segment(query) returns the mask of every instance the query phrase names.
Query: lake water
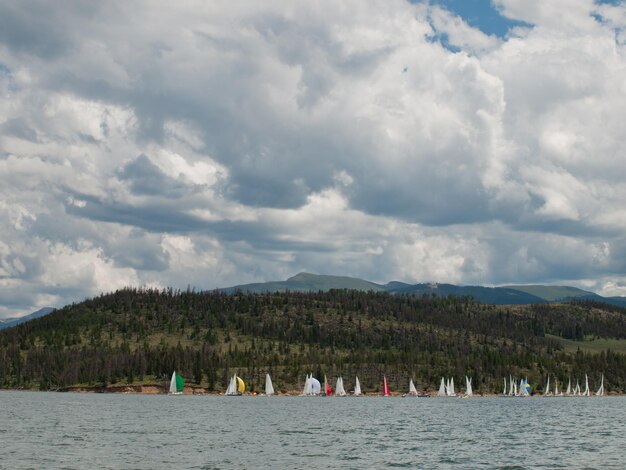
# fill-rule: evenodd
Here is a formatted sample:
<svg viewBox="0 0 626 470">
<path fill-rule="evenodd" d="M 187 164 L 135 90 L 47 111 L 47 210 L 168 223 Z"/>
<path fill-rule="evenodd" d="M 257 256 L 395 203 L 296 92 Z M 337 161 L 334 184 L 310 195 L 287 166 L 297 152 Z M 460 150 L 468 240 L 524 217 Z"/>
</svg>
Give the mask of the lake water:
<svg viewBox="0 0 626 470">
<path fill-rule="evenodd" d="M 0 391 L 0 468 L 135 468 L 150 469 L 273 468 L 341 469 L 389 468 L 626 468 L 626 397 L 582 398 L 475 398 L 471 399 L 437 398 L 364 397 L 360 398 L 243 397 L 85 394 Z"/>
</svg>

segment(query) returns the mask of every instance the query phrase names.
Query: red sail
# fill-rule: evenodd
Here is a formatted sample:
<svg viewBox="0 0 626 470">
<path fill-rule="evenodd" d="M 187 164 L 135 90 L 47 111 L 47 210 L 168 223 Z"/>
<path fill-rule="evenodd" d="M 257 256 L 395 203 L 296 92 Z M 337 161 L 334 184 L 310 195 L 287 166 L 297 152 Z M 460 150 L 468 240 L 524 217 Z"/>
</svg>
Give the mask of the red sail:
<svg viewBox="0 0 626 470">
<path fill-rule="evenodd" d="M 326 384 L 326 396 L 331 396 L 332 392 L 332 388 L 331 388 L 330 384 Z"/>
<path fill-rule="evenodd" d="M 385 375 L 384 377 L 384 394 L 385 396 L 389 396 L 391 395 L 389 391 Z"/>
</svg>

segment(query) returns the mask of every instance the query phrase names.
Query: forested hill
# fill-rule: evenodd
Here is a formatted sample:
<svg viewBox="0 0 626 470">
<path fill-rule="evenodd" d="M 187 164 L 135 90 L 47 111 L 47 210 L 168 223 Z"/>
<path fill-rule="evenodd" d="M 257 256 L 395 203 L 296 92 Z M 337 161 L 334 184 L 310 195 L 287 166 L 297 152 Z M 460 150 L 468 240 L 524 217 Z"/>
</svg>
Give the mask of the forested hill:
<svg viewBox="0 0 626 470">
<path fill-rule="evenodd" d="M 480 304 L 468 297 L 407 296 L 349 290 L 312 293 L 296 292 L 259 294 L 125 289 L 63 308 L 48 315 L 0 332 L 0 387 L 55 389 L 78 384 L 96 386 L 131 383 L 159 383 L 174 370 L 184 375 L 188 384 L 222 391 L 230 374 L 237 372 L 252 390 L 260 390 L 266 371 L 271 373 L 277 391 L 298 389 L 309 372 L 332 379 L 342 374 L 349 385 L 357 374 L 365 391 L 379 390 L 381 375 L 386 374 L 392 388 L 405 391 L 410 376 L 421 389 L 434 389 L 442 376 L 454 376 L 458 382 L 466 375 L 472 376 L 475 392 L 499 392 L 503 376 L 527 377 L 534 388 L 542 388 L 548 372 L 562 383 L 570 377 L 584 381 L 585 372 L 593 388 L 604 372 L 607 391 L 626 390 L 626 354 L 603 349 L 597 345 L 622 345 L 626 338 L 626 309 L 593 302 L 520 306 L 497 306 Z"/>
</svg>

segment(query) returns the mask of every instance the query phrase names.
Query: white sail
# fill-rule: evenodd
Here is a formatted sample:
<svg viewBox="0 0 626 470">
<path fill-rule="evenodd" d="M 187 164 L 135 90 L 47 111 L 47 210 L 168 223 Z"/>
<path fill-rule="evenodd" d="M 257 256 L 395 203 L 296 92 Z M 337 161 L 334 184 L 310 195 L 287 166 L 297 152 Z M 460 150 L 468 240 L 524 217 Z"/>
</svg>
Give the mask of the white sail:
<svg viewBox="0 0 626 470">
<path fill-rule="evenodd" d="M 568 395 L 568 396 L 572 394 L 571 385 L 571 379 L 572 378 L 568 379 L 568 385 L 566 391 L 566 395 Z"/>
<path fill-rule="evenodd" d="M 176 380 L 176 375 L 175 371 L 174 371 L 171 378 L 169 389 L 169 393 L 171 394 L 175 394 L 177 393 Z"/>
<path fill-rule="evenodd" d="M 346 396 L 346 393 L 344 388 L 343 381 L 342 377 L 339 377 L 337 380 L 335 392 L 336 397 L 337 396 Z"/>
<path fill-rule="evenodd" d="M 411 377 L 409 385 L 409 394 L 412 395 L 416 396 L 417 395 L 417 391 L 412 379 Z"/>
<path fill-rule="evenodd" d="M 559 396 L 558 383 L 558 381 L 555 377 L 555 389 L 554 394 L 555 396 Z"/>
<path fill-rule="evenodd" d="M 577 381 L 576 387 L 574 391 L 574 395 L 580 396 L 581 392 L 580 391 L 580 386 L 578 380 Z"/>
<path fill-rule="evenodd" d="M 544 392 L 544 396 L 551 396 L 552 394 L 550 390 L 550 377 L 548 374 L 548 376 L 545 389 Z"/>
<path fill-rule="evenodd" d="M 321 385 L 320 381 L 315 378 L 313 378 L 311 373 L 310 382 L 310 395 L 320 395 L 321 391 Z"/>
<path fill-rule="evenodd" d="M 444 378 L 442 376 L 441 382 L 437 395 L 438 396 L 443 397 L 441 396 L 446 396 L 446 387 L 444 382 Z"/>
<path fill-rule="evenodd" d="M 595 394 L 597 396 L 603 396 L 604 394 L 603 378 L 603 374 L 602 373 L 601 384 L 599 388 Z"/>
<path fill-rule="evenodd" d="M 468 396 L 473 396 L 473 392 L 471 383 L 472 381 L 472 379 L 466 376 L 466 390 L 465 395 Z"/>
<path fill-rule="evenodd" d="M 230 395 L 232 390 L 233 384 L 233 378 L 231 377 L 225 391 L 225 395 Z"/>
<path fill-rule="evenodd" d="M 450 380 L 450 396 L 456 396 L 455 390 L 454 387 L 454 380 L 452 377 Z"/>
<path fill-rule="evenodd" d="M 268 396 L 274 395 L 275 393 L 271 378 L 269 373 L 267 373 L 266 376 L 265 390 L 265 394 Z"/>
<path fill-rule="evenodd" d="M 529 390 L 530 388 L 527 378 L 526 378 L 520 381 L 520 396 L 522 397 L 526 397 L 530 396 Z"/>
<path fill-rule="evenodd" d="M 583 396 L 590 396 L 590 392 L 589 388 L 588 377 L 586 373 L 585 376 L 585 391 L 583 392 Z"/>
<path fill-rule="evenodd" d="M 303 390 L 302 395 L 310 395 L 311 393 L 311 377 L 307 374 L 305 381 L 304 389 Z"/>
<path fill-rule="evenodd" d="M 518 390 L 517 383 L 518 382 L 514 381 L 514 385 L 513 394 L 514 396 L 518 396 Z"/>
<path fill-rule="evenodd" d="M 356 396 L 360 396 L 362 393 L 360 383 L 358 377 L 358 376 L 356 377 L 354 395 Z"/>
<path fill-rule="evenodd" d="M 513 396 L 514 394 L 514 384 L 515 382 L 511 376 L 510 375 L 509 386 L 509 396 Z"/>
<path fill-rule="evenodd" d="M 506 384 L 506 379 L 504 376 L 503 380 L 504 382 L 503 391 L 502 395 L 506 395 L 506 389 L 507 391 Z"/>
<path fill-rule="evenodd" d="M 237 387 L 238 385 L 237 376 L 238 375 L 234 374 L 231 379 L 228 387 L 225 394 L 226 395 L 232 396 L 239 395 Z"/>
</svg>

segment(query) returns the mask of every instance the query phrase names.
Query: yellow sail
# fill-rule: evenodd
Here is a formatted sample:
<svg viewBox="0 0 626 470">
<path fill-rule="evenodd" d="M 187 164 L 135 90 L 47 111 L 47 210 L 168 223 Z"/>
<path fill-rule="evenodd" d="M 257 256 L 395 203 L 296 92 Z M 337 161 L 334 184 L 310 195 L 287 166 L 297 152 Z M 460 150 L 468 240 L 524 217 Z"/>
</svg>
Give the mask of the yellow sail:
<svg viewBox="0 0 626 470">
<path fill-rule="evenodd" d="M 245 384 L 243 380 L 238 376 L 237 377 L 237 389 L 238 393 L 243 394 L 245 390 Z"/>
</svg>

